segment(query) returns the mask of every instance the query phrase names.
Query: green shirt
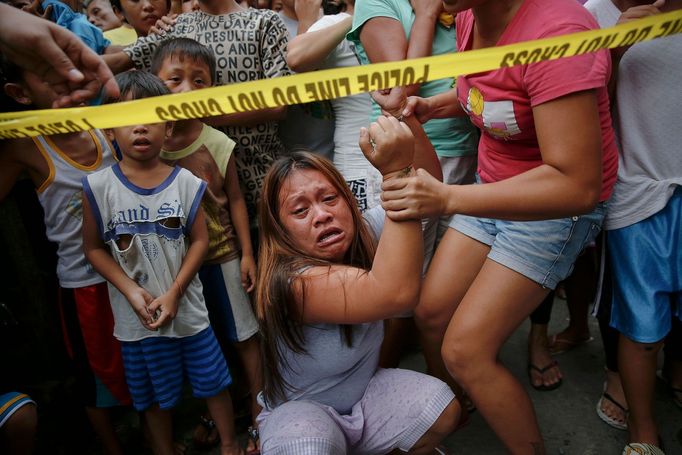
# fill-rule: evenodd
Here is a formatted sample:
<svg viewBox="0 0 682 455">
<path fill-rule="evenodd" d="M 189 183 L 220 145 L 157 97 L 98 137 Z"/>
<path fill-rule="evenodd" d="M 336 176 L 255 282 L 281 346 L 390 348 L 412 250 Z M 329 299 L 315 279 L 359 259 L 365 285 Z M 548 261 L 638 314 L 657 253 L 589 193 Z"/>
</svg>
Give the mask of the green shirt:
<svg viewBox="0 0 682 455">
<path fill-rule="evenodd" d="M 457 157 L 477 154 L 478 133 L 467 117 L 459 118 L 434 119 L 424 124 L 424 128 L 439 157 Z M 361 28 L 369 20 L 375 17 L 386 17 L 394 19 L 401 23 L 408 40 L 415 18 L 415 14 L 408 0 L 364 0 L 356 2 L 351 32 L 346 37 L 356 45 L 356 50 L 362 64 L 366 64 L 370 62 L 359 38 Z M 456 52 L 456 37 L 454 24 L 448 28 L 437 22 L 432 47 L 432 55 L 439 55 Z M 428 97 L 447 91 L 453 87 L 454 78 L 446 78 L 422 84 L 418 95 Z M 380 107 L 373 102 L 372 120 L 376 119 L 380 113 Z"/>
</svg>

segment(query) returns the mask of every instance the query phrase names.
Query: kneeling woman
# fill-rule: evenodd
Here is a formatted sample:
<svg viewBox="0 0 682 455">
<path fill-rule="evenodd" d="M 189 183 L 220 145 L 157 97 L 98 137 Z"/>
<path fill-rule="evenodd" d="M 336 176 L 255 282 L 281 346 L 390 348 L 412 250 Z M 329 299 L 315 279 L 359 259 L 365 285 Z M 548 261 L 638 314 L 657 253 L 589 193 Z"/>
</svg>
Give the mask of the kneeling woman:
<svg viewBox="0 0 682 455">
<path fill-rule="evenodd" d="M 264 372 L 263 411 L 258 418 L 263 454 L 384 454 L 397 449 L 412 453 L 431 453 L 440 440 L 453 430 L 459 420 L 460 408 L 448 386 L 438 379 L 412 371 L 378 368 L 379 351 L 383 335 L 383 320 L 414 307 L 419 292 L 423 252 L 420 224 L 414 221 L 396 222 L 386 219 L 375 253 L 374 241 L 343 178 L 329 162 L 313 154 L 298 152 L 275 163 L 266 176 L 260 210 L 261 241 L 256 305 L 261 327 Z M 414 138 L 408 127 L 393 118 L 382 117 L 361 133 L 360 145 L 367 157 L 386 179 L 413 171 Z"/>
</svg>

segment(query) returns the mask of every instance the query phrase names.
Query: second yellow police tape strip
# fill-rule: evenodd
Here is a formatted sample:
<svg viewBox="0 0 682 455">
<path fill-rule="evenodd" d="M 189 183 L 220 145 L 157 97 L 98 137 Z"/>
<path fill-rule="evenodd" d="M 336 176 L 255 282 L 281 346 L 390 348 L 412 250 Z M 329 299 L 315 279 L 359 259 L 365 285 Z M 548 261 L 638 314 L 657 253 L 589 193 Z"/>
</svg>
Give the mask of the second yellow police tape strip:
<svg viewBox="0 0 682 455">
<path fill-rule="evenodd" d="M 191 118 L 200 118 L 335 98 L 377 90 L 492 70 L 500 68 L 574 56 L 606 48 L 614 48 L 663 37 L 682 32 L 682 9 L 645 18 L 606 29 L 589 31 L 503 46 L 416 59 L 319 71 L 283 77 L 215 87 L 203 90 L 92 107 L 30 111 L 0 114 L 0 138 L 13 138 L 74 132 L 96 128 L 108 128 Z"/>
</svg>

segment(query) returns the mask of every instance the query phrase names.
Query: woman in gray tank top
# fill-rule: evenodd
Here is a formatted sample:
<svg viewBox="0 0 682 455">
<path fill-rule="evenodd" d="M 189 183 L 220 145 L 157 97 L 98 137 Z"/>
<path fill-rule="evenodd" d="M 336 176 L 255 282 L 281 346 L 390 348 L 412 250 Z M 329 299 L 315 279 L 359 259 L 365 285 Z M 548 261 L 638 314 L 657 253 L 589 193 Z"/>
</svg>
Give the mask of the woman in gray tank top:
<svg viewBox="0 0 682 455">
<path fill-rule="evenodd" d="M 264 409 L 259 418 L 262 454 L 382 454 L 397 449 L 412 453 L 432 453 L 436 446 L 459 423 L 460 407 L 448 386 L 440 380 L 412 371 L 378 368 L 378 356 L 383 333 L 382 320 L 413 308 L 419 292 L 423 251 L 420 223 L 415 221 L 395 222 L 387 218 L 377 246 L 343 178 L 330 162 L 312 153 L 298 152 L 275 163 L 266 177 L 260 209 L 261 239 L 256 307 L 261 326 L 264 375 L 264 389 L 259 398 Z M 413 173 L 414 136 L 408 127 L 394 118 L 381 117 L 368 128 L 361 130 L 360 144 L 364 154 L 386 179 Z"/>
</svg>

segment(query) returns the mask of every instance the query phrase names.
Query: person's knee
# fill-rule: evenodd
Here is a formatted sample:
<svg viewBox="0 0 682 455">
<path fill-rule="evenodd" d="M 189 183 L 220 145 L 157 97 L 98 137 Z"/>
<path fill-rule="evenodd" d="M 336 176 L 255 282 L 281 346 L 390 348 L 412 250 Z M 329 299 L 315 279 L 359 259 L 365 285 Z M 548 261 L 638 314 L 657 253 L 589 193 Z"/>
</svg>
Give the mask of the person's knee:
<svg viewBox="0 0 682 455">
<path fill-rule="evenodd" d="M 422 332 L 425 333 L 436 331 L 442 334 L 446 329 L 451 316 L 442 306 L 434 302 L 431 299 L 425 298 L 420 300 L 414 311 L 414 318 L 417 325 Z"/>
<path fill-rule="evenodd" d="M 443 411 L 439 417 L 429 430 L 440 436 L 439 440 L 453 432 L 459 423 L 461 415 L 461 407 L 457 399 L 453 399 L 447 407 Z"/>
<path fill-rule="evenodd" d="M 335 421 L 316 403 L 291 401 L 281 405 L 274 410 L 261 421 L 260 428 L 261 449 L 263 454 L 315 453 L 333 455 L 346 453 L 346 443 L 345 436 Z"/>
<path fill-rule="evenodd" d="M 478 355 L 474 346 L 465 341 L 459 340 L 446 340 L 441 347 L 441 355 L 444 363 L 448 371 L 453 378 L 466 388 L 466 384 L 471 381 L 474 381 L 480 366 L 479 361 L 481 356 Z"/>
<path fill-rule="evenodd" d="M 619 345 L 619 349 L 624 351 L 627 355 L 641 355 L 656 356 L 662 347 L 664 342 L 664 339 L 651 343 L 640 342 L 627 337 L 627 336 L 621 334 Z"/>
</svg>

